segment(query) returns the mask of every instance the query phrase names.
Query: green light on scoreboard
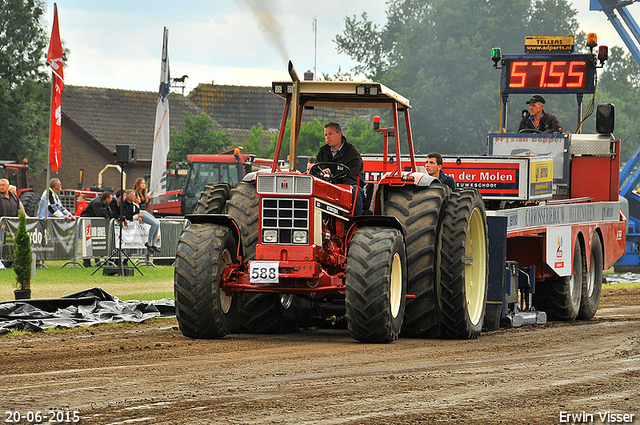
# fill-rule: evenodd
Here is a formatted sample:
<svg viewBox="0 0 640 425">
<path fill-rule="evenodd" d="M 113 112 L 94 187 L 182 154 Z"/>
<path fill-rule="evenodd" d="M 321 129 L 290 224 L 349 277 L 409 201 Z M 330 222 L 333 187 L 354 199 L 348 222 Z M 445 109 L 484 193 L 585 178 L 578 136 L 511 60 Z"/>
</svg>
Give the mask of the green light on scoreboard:
<svg viewBox="0 0 640 425">
<path fill-rule="evenodd" d="M 491 59 L 492 59 L 494 63 L 494 67 L 497 67 L 497 65 L 501 58 L 501 49 L 496 47 L 497 48 L 492 48 L 491 53 Z"/>
</svg>

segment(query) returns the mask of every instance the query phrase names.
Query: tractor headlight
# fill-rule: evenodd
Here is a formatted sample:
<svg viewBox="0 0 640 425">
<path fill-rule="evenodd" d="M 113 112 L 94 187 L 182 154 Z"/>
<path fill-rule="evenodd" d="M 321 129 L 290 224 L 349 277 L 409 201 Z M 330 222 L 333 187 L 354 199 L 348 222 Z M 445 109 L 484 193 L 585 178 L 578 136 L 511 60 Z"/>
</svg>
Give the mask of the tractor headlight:
<svg viewBox="0 0 640 425">
<path fill-rule="evenodd" d="M 263 235 L 263 243 L 277 243 L 278 241 L 278 231 L 276 230 L 264 230 Z"/>
<path fill-rule="evenodd" d="M 307 244 L 308 242 L 308 234 L 307 230 L 295 230 L 293 233 L 293 243 L 296 244 Z"/>
</svg>

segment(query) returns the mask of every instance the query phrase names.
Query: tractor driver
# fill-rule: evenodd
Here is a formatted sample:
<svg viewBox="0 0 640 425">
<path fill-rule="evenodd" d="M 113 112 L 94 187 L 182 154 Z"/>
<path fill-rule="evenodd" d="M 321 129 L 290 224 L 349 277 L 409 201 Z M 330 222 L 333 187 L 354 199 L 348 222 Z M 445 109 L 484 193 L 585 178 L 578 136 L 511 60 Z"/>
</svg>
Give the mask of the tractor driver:
<svg viewBox="0 0 640 425">
<path fill-rule="evenodd" d="M 357 194 L 354 215 L 362 215 L 362 210 L 364 194 L 362 187 L 364 185 L 363 172 L 363 163 L 361 155 L 355 146 L 347 142 L 346 137 L 343 135 L 340 124 L 333 122 L 328 122 L 324 126 L 325 145 L 320 148 L 316 157 L 317 163 L 326 162 L 331 162 L 345 165 L 350 169 L 349 174 L 333 182 L 339 184 L 348 184 L 352 186 L 352 194 Z M 323 170 L 326 176 L 331 175 L 331 170 L 327 168 Z"/>
<path fill-rule="evenodd" d="M 545 100 L 541 95 L 535 95 L 525 103 L 529 105 L 530 114 L 527 115 L 523 110 L 524 115 L 521 120 L 519 125 L 518 132 L 524 132 L 557 133 L 561 132 L 562 130 L 561 126 L 556 116 L 552 114 L 544 112 Z"/>
</svg>

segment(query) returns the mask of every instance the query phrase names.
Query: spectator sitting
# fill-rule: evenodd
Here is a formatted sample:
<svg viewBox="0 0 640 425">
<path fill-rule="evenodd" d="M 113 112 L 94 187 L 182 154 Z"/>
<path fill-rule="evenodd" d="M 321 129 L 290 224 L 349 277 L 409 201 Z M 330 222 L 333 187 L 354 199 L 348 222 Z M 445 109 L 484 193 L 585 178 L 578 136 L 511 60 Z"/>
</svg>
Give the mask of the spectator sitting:
<svg viewBox="0 0 640 425">
<path fill-rule="evenodd" d="M 150 199 L 147 194 L 146 181 L 142 178 L 138 178 L 134 183 L 134 190 L 139 206 L 140 213 L 142 217 L 142 222 L 151 226 L 149 231 L 147 243 L 145 245 L 150 253 L 156 252 L 160 252 L 160 249 L 157 245 L 158 234 L 160 223 L 147 209 Z"/>
</svg>

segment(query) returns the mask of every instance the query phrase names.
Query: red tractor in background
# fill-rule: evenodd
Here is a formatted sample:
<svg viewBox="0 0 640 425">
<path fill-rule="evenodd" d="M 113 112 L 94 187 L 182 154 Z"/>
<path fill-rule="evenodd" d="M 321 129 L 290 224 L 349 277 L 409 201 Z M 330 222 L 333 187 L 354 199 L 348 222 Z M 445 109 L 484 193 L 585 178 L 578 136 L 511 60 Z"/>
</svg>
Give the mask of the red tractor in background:
<svg viewBox="0 0 640 425">
<path fill-rule="evenodd" d="M 0 178 L 5 178 L 9 180 L 10 184 L 16 186 L 18 196 L 24 207 L 27 214 L 32 217 L 36 215 L 38 205 L 40 197 L 39 194 L 35 193 L 33 187 L 29 185 L 28 176 L 29 167 L 25 158 L 24 164 L 16 164 L 15 161 L 0 161 Z"/>
<path fill-rule="evenodd" d="M 230 189 L 243 179 L 246 174 L 261 168 L 269 168 L 272 164 L 272 160 L 258 158 L 252 153 L 242 154 L 239 147 L 219 154 L 196 154 L 188 155 L 188 163 L 183 163 L 174 170 L 174 180 L 184 182 L 180 185 L 174 184 L 173 188 L 168 185 L 166 194 L 153 198 L 149 206 L 150 211 L 157 217 L 174 216 L 182 216 L 197 212 L 199 199 L 204 196 L 204 202 L 212 202 L 212 198 L 219 199 L 228 197 Z M 187 170 L 183 169 L 186 164 Z"/>
<path fill-rule="evenodd" d="M 473 189 L 463 189 L 453 193 L 436 179 L 418 170 L 414 154 L 407 99 L 378 83 L 300 81 L 293 67 L 289 62 L 290 82 L 273 82 L 272 91 L 286 100 L 276 151 L 271 169 L 248 174 L 231 190 L 220 215 L 220 203 L 201 200 L 197 214 L 187 216 L 191 223 L 179 238 L 175 268 L 175 296 L 177 317 L 183 334 L 195 338 L 219 338 L 230 332 L 270 333 L 295 330 L 303 302 L 318 316 L 323 305 L 342 306 L 351 337 L 363 342 L 391 342 L 400 336 L 476 338 L 482 329 L 487 289 L 487 236 L 484 206 L 479 193 Z M 316 164 L 309 175 L 295 170 L 300 125 L 304 109 L 317 107 L 382 109 L 392 122 L 392 128 L 376 128 L 385 137 L 384 158 L 387 172 L 377 183 L 367 215 L 354 216 L 355 204 L 350 186 L 332 183 L 347 170 L 345 166 L 332 163 Z M 281 170 L 278 163 L 285 125 L 290 110 L 292 126 L 289 170 Z M 328 181 L 320 177 L 320 168 L 332 167 L 332 176 Z M 410 160 L 404 161 L 400 153 L 406 149 Z M 403 131 L 394 131 L 403 122 Z"/>
</svg>

